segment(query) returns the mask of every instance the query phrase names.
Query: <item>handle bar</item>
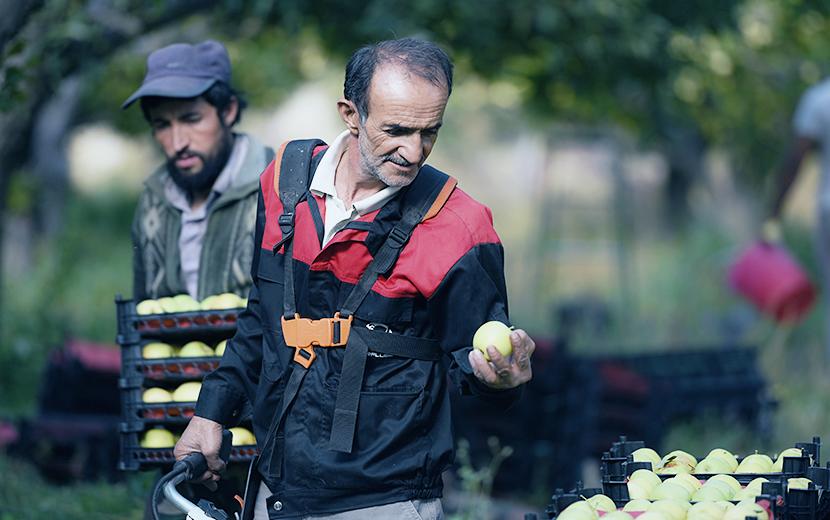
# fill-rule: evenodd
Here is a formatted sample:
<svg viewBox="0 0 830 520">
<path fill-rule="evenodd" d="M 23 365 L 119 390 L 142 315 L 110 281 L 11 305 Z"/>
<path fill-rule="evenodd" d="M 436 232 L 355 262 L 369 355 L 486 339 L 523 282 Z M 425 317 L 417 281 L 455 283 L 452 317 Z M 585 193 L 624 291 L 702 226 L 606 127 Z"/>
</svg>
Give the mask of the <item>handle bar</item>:
<svg viewBox="0 0 830 520">
<path fill-rule="evenodd" d="M 163 491 L 165 497 L 180 511 L 187 514 L 187 520 L 228 520 L 228 514 L 214 507 L 212 503 L 201 500 L 198 505 L 193 503 L 178 492 L 176 486 L 181 483 L 198 479 L 208 470 L 206 459 L 202 453 L 191 453 L 183 459 L 175 463 L 171 472 L 163 476 L 157 483 L 153 495 L 153 501 L 152 505 L 154 518 L 158 518 L 157 508 L 158 504 L 159 491 Z M 223 430 L 219 456 L 225 463 L 229 460 L 232 443 L 232 433 L 228 430 Z"/>
</svg>

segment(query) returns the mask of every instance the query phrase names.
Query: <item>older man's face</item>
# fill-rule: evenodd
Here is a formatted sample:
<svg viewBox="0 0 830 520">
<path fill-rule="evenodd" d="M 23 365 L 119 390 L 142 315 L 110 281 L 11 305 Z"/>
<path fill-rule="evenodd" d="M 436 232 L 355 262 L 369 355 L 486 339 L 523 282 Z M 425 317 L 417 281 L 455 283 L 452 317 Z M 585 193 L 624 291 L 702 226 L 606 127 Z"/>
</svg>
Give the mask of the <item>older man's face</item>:
<svg viewBox="0 0 830 520">
<path fill-rule="evenodd" d="M 442 121 L 448 98 L 447 86 L 434 84 L 395 65 L 383 65 L 375 70 L 368 92 L 368 116 L 361 124 L 358 138 L 362 170 L 390 186 L 405 186 L 412 182 L 434 146 Z"/>
</svg>

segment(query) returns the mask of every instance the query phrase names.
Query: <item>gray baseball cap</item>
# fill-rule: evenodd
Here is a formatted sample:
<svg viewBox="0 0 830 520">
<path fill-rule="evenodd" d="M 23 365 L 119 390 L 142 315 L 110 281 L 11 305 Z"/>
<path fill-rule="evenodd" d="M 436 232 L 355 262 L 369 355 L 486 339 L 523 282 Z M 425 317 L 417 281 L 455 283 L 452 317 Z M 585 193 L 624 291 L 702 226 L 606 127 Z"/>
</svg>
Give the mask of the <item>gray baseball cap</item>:
<svg viewBox="0 0 830 520">
<path fill-rule="evenodd" d="M 231 74 L 230 60 L 225 46 L 214 40 L 209 40 L 196 44 L 176 43 L 154 51 L 148 56 L 146 74 L 141 86 L 122 104 L 122 109 L 127 107 L 140 98 L 150 96 L 177 98 L 191 98 L 201 95 L 219 80 L 230 86 Z"/>
</svg>

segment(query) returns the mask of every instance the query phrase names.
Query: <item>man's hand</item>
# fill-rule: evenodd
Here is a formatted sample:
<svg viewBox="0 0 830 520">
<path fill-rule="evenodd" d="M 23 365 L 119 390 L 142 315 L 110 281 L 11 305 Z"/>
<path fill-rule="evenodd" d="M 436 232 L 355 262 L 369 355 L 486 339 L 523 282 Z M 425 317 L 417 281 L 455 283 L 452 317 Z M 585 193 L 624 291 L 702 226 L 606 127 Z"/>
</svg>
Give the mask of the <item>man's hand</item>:
<svg viewBox="0 0 830 520">
<path fill-rule="evenodd" d="M 532 373 L 530 359 L 535 349 L 535 343 L 524 330 L 518 329 L 512 332 L 510 337 L 514 353 L 508 358 L 503 357 L 493 345 L 488 346 L 488 354 L 490 358 L 489 363 L 480 351 L 473 349 L 469 354 L 469 361 L 477 378 L 490 387 L 497 389 L 508 389 L 516 387 L 529 381 L 532 377 Z"/>
<path fill-rule="evenodd" d="M 222 441 L 222 424 L 201 417 L 193 416 L 174 448 L 174 456 L 176 460 L 180 460 L 192 453 L 199 452 L 203 454 L 207 462 L 208 470 L 202 475 L 201 479 L 207 485 L 212 485 L 220 479 L 220 474 L 225 468 L 225 463 L 218 457 Z"/>
</svg>

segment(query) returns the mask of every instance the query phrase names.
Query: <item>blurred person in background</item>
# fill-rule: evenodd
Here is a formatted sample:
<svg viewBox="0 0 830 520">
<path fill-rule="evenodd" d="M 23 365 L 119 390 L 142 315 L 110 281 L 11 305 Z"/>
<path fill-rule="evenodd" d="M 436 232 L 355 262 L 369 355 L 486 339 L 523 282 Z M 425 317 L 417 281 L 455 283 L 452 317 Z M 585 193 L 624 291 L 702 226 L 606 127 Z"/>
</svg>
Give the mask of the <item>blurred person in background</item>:
<svg viewBox="0 0 830 520">
<path fill-rule="evenodd" d="M 202 477 L 216 481 L 224 465 L 218 457 L 222 428 L 232 422 L 244 398 L 254 403 L 253 423 L 260 456 L 250 480 L 244 506 L 259 520 L 287 518 L 346 520 L 368 519 L 442 518 L 442 474 L 453 461 L 448 372 L 464 392 L 484 399 L 495 408 L 507 407 L 520 397 L 521 386 L 531 379 L 531 356 L 536 345 L 523 330 L 507 331 L 513 356 L 488 348 L 488 358 L 470 346 L 478 326 L 492 319 L 508 323 L 503 250 L 487 208 L 456 187 L 452 179 L 425 164 L 437 138 L 452 87 L 452 65 L 444 50 L 429 42 L 405 38 L 365 46 L 354 53 L 347 64 L 343 98 L 336 105 L 346 128 L 328 147 L 318 140 L 287 143 L 263 174 L 257 214 L 253 289 L 219 368 L 206 377 L 194 415 L 173 452 L 179 460 L 194 451 L 205 454 L 210 471 Z M 331 334 L 311 347 L 286 348 L 297 329 L 306 323 Z"/>
<path fill-rule="evenodd" d="M 134 295 L 136 301 L 186 293 L 198 301 L 210 295 L 231 292 L 246 298 L 251 285 L 250 271 L 260 174 L 275 156 L 275 152 L 249 135 L 233 131 L 247 103 L 232 86 L 230 59 L 224 46 L 218 42 L 209 40 L 196 44 L 176 43 L 154 51 L 148 57 L 145 77 L 141 85 L 122 105 L 125 109 L 137 101 L 166 160 L 147 180 L 140 196 L 132 227 Z M 226 479 L 216 494 L 210 493 L 200 485 L 190 487 L 184 493 L 192 498 L 206 497 L 227 509 L 236 494 L 241 494 L 244 483 Z M 180 517 L 170 504 L 162 503 L 159 511 Z M 241 466 L 233 474 L 244 479 L 245 468 Z M 149 501 L 145 518 L 151 518 Z"/>
<path fill-rule="evenodd" d="M 793 138 L 776 179 L 776 188 L 773 194 L 769 219 L 765 222 L 763 234 L 766 241 L 776 242 L 780 240 L 781 234 L 779 221 L 783 207 L 790 189 L 797 179 L 805 158 L 813 152 L 818 152 L 820 157 L 820 179 L 817 197 L 815 241 L 822 287 L 826 295 L 830 289 L 830 77 L 808 89 L 799 100 L 793 118 Z M 825 332 L 825 352 L 830 357 L 830 316 L 825 321 L 827 328 Z"/>
<path fill-rule="evenodd" d="M 136 301 L 186 293 L 199 301 L 210 295 L 231 292 L 246 298 L 251 284 L 249 272 L 260 174 L 274 157 L 274 151 L 247 134 L 233 132 L 247 103 L 231 86 L 231 66 L 227 50 L 218 42 L 209 40 L 196 44 L 176 43 L 155 51 L 147 58 L 147 71 L 142 84 L 123 104 L 124 109 L 137 101 L 166 160 L 147 180 L 136 210 L 132 231 L 133 249 L 134 297 Z"/>
</svg>

